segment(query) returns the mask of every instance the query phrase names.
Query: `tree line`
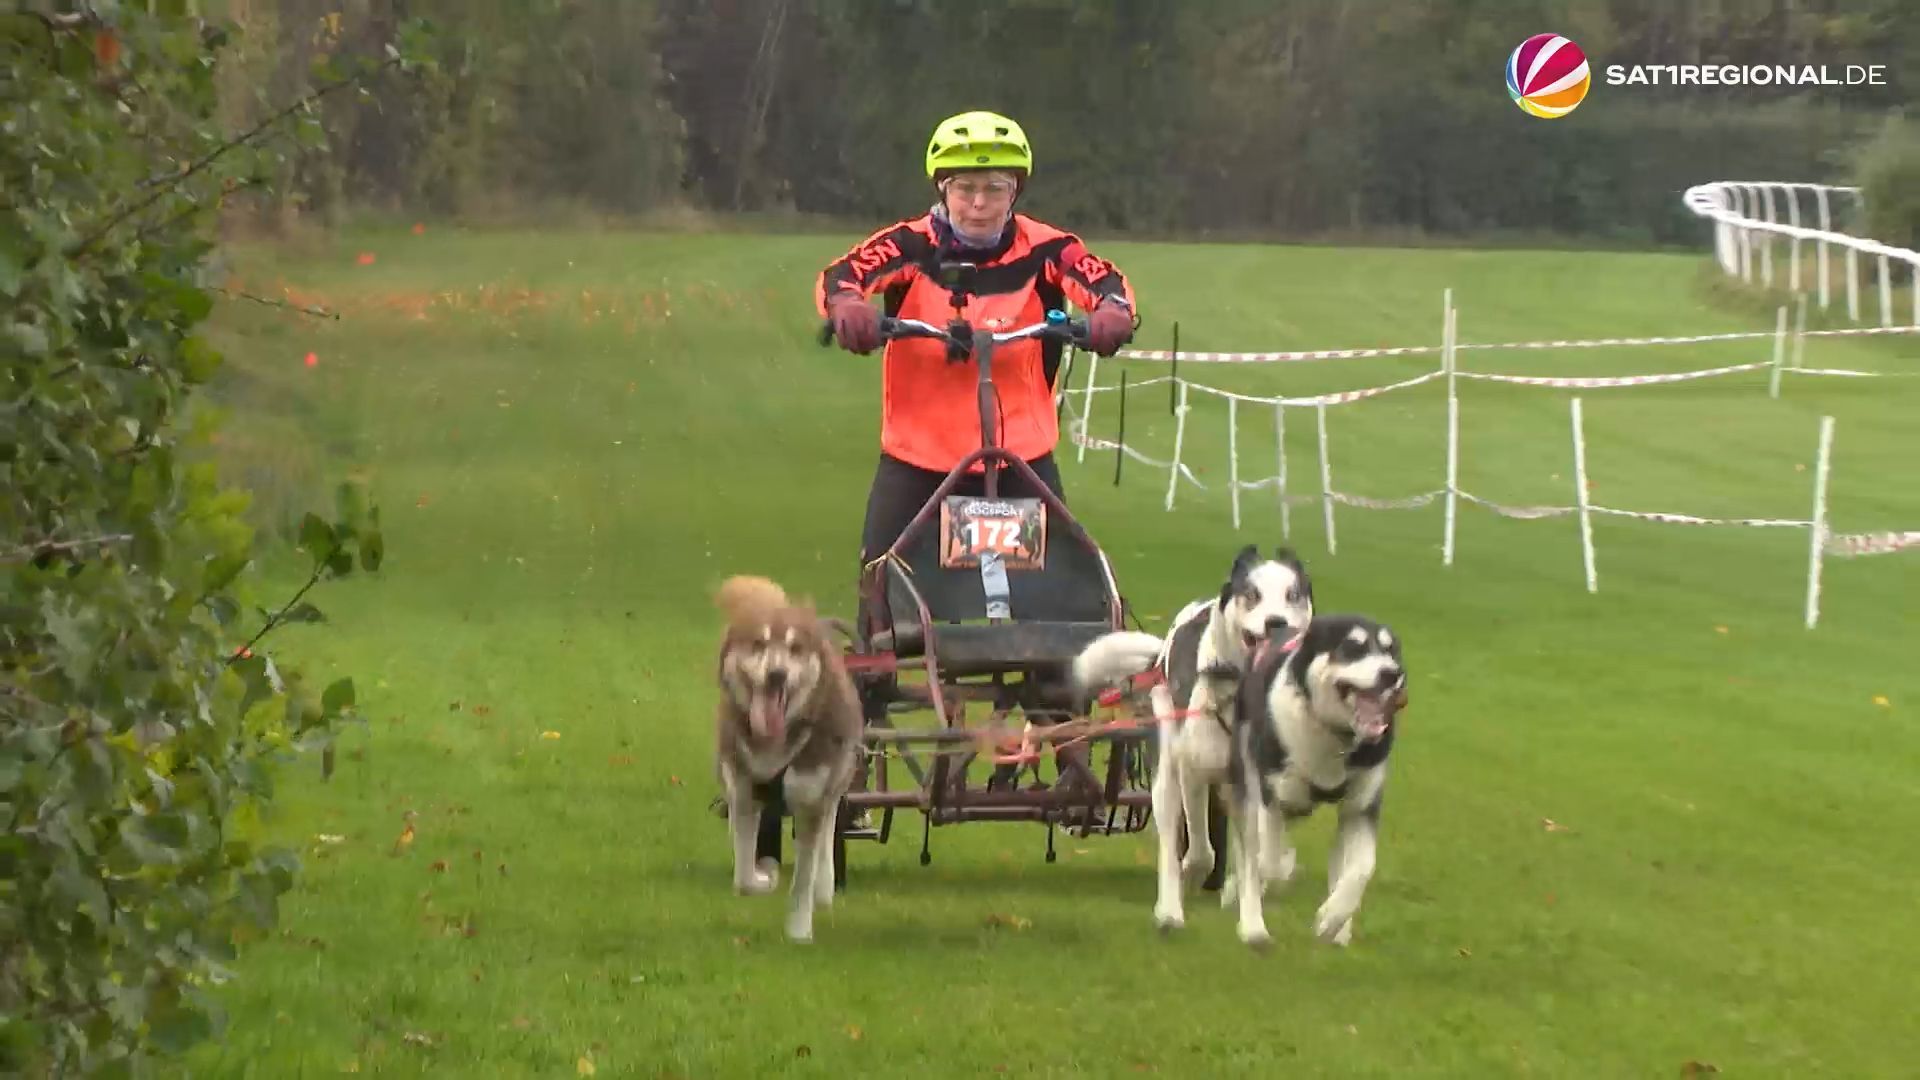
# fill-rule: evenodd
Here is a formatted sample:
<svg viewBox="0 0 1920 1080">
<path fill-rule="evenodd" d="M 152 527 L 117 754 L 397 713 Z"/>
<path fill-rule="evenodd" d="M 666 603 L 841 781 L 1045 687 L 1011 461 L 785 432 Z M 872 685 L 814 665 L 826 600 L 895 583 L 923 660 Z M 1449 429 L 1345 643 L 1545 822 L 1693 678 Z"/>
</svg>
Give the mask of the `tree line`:
<svg viewBox="0 0 1920 1080">
<path fill-rule="evenodd" d="M 275 198 L 280 211 L 328 215 L 369 208 L 438 215 L 530 214 L 561 203 L 622 216 L 674 208 L 871 220 L 911 213 L 928 200 L 920 153 L 935 120 L 966 108 L 994 108 L 1021 120 L 1038 155 L 1029 206 L 1087 230 L 1216 236 L 1533 231 L 1636 243 L 1697 243 L 1700 228 L 1679 202 L 1686 186 L 1719 178 L 1849 181 L 1859 149 L 1912 94 L 1899 75 L 1920 69 L 1920 20 L 1902 17 L 1905 0 L 1706 0 L 1686 6 L 1647 0 L 1404 0 L 1387 6 L 1346 0 L 987 0 L 963 5 L 922 0 L 232 0 L 258 79 L 234 78 L 284 101 L 311 84 L 330 56 L 383 41 L 404 19 L 436 27 L 432 65 L 415 75 L 387 74 L 365 89 L 373 107 L 328 102 L 329 151 L 291 173 Z M 1894 82 L 1877 86 L 1612 87 L 1601 78 L 1606 64 L 1879 64 Z M 1559 121 L 1531 118 L 1507 100 L 1503 64 L 1524 37 L 1549 30 L 1570 36 L 1590 57 L 1595 81 L 1583 106 Z"/>
</svg>

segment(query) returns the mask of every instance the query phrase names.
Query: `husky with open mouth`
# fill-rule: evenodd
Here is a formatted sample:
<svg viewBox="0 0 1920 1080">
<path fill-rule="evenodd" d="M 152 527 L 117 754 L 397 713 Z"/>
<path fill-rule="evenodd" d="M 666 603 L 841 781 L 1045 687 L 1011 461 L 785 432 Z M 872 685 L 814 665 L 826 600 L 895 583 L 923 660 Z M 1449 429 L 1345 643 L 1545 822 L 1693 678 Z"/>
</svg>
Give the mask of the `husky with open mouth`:
<svg viewBox="0 0 1920 1080">
<path fill-rule="evenodd" d="M 1252 544 L 1240 550 L 1217 596 L 1196 599 L 1181 610 L 1164 638 L 1137 632 L 1119 632 L 1098 638 L 1076 658 L 1073 678 L 1082 695 L 1158 668 L 1164 678 L 1148 691 L 1158 727 L 1159 755 L 1152 788 L 1152 814 L 1159 840 L 1158 893 L 1154 915 L 1156 926 L 1166 932 L 1184 925 L 1183 876 L 1198 880 L 1215 867 L 1216 851 L 1209 816 L 1209 794 L 1228 780 L 1235 702 L 1243 677 L 1260 651 L 1278 652 L 1307 629 L 1313 616 L 1312 586 L 1307 571 L 1295 553 L 1285 548 L 1266 558 Z M 1184 858 L 1179 849 L 1183 822 L 1188 842 Z"/>
<path fill-rule="evenodd" d="M 778 585 L 764 578 L 741 575 L 724 581 L 715 599 L 728 622 L 719 657 L 719 699 L 716 725 L 718 770 L 726 795 L 733 846 L 734 889 L 743 894 L 769 893 L 777 886 L 777 863 L 755 866 L 754 855 L 762 808 L 777 797 L 791 810 L 796 828 L 796 861 L 786 926 L 790 940 L 811 942 L 814 905 L 831 905 L 834 889 L 832 837 L 840 802 L 854 775 L 864 721 L 855 688 L 819 617 L 808 606 L 792 603 Z"/>
<path fill-rule="evenodd" d="M 1380 811 L 1397 718 L 1407 701 L 1407 675 L 1400 638 L 1387 625 L 1359 615 L 1318 615 L 1291 652 L 1266 651 L 1250 669 L 1239 693 L 1232 744 L 1230 824 L 1234 835 L 1239 937 L 1256 948 L 1271 943 L 1262 912 L 1263 880 L 1253 872 L 1255 851 L 1261 864 L 1283 872 L 1266 876 L 1281 883 L 1291 878 L 1297 859 L 1286 829 L 1324 804 L 1334 804 L 1339 822 L 1329 857 L 1328 894 L 1315 915 L 1314 932 L 1324 941 L 1345 946 L 1352 938 L 1353 920 L 1374 869 Z"/>
</svg>

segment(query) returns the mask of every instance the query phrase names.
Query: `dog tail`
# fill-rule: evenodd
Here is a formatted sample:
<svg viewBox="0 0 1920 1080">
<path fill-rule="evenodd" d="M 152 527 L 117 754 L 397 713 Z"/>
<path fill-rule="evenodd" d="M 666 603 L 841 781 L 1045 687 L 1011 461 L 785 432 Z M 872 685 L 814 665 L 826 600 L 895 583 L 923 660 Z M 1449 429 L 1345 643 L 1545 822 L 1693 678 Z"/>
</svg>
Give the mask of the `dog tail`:
<svg viewBox="0 0 1920 1080">
<path fill-rule="evenodd" d="M 785 590 L 768 578 L 750 575 L 737 575 L 727 579 L 718 589 L 715 599 L 716 604 L 725 614 L 729 622 L 737 624 L 765 621 L 771 613 L 786 606 L 788 602 Z"/>
<path fill-rule="evenodd" d="M 1083 696 L 1149 670 L 1157 660 L 1163 647 L 1162 639 L 1154 635 L 1133 631 L 1120 631 L 1104 635 L 1087 646 L 1074 660 L 1072 673 L 1076 690 Z"/>
</svg>

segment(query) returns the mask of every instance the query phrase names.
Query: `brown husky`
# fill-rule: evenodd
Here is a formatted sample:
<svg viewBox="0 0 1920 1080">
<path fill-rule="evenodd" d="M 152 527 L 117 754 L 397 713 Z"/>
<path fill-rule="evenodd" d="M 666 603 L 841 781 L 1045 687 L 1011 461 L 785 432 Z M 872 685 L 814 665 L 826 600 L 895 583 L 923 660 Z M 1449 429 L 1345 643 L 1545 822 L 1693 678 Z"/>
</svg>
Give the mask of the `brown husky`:
<svg viewBox="0 0 1920 1080">
<path fill-rule="evenodd" d="M 728 623 L 719 656 L 720 699 L 717 714 L 717 764 L 726 795 L 733 843 L 734 889 L 743 894 L 767 894 L 777 886 L 777 864 L 754 865 L 756 832 L 763 806 L 778 794 L 794 816 L 797 850 L 785 933 L 795 942 L 811 942 L 814 904 L 831 905 L 833 895 L 832 839 L 839 803 L 855 772 L 863 721 L 855 689 L 817 614 L 807 605 L 791 603 L 781 587 L 763 577 L 735 576 L 723 583 L 715 598 Z"/>
</svg>

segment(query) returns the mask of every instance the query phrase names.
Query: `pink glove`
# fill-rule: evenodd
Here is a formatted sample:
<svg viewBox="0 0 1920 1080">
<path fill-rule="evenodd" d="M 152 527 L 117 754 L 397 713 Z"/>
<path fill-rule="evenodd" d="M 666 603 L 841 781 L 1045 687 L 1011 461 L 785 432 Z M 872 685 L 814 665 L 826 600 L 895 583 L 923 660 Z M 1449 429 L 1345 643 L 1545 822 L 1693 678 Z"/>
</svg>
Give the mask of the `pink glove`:
<svg viewBox="0 0 1920 1080">
<path fill-rule="evenodd" d="M 838 343 L 850 352 L 864 355 L 879 347 L 881 343 L 879 312 L 858 295 L 846 294 L 835 299 L 829 306 L 830 317 Z"/>
<path fill-rule="evenodd" d="M 1134 320 L 1132 311 L 1123 305 L 1115 303 L 1104 303 L 1091 314 L 1088 324 L 1090 345 L 1093 351 L 1102 356 L 1110 357 L 1131 340 Z"/>
</svg>

